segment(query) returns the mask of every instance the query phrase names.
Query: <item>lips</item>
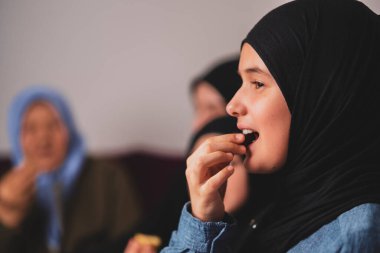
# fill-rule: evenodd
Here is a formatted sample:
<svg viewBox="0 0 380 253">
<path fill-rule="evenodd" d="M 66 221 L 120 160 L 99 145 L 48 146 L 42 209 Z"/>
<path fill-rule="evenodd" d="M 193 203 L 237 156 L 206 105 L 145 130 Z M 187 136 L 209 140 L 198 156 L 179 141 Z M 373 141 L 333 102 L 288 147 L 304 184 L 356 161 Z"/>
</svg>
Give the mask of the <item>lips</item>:
<svg viewBox="0 0 380 253">
<path fill-rule="evenodd" d="M 35 154 L 41 157 L 48 157 L 52 155 L 54 151 L 51 147 L 45 147 L 41 148 L 38 148 L 37 147 L 36 152 Z"/>
</svg>

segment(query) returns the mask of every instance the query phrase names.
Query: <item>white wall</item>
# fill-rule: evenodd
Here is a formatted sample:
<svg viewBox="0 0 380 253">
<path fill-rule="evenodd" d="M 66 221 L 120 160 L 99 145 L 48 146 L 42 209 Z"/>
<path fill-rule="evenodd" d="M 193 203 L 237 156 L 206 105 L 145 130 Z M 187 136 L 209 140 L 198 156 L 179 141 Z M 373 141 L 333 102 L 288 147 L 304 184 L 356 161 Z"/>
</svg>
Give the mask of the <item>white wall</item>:
<svg viewBox="0 0 380 253">
<path fill-rule="evenodd" d="M 68 99 L 74 112 L 78 125 L 85 137 L 90 151 L 94 153 L 106 153 L 142 145 L 161 152 L 173 152 L 180 154 L 184 151 L 190 132 L 189 127 L 192 113 L 188 91 L 189 81 L 211 63 L 218 59 L 238 52 L 241 40 L 260 17 L 286 0 L 241 0 L 237 1 L 225 0 L 179 0 L 68 0 L 64 1 L 40 0 L 0 0 L 0 153 L 7 153 L 9 148 L 6 132 L 6 120 L 7 108 L 13 96 L 22 89 L 31 84 L 48 84 L 60 90 Z M 375 12 L 380 13 L 380 1 L 376 0 L 365 1 Z"/>
</svg>

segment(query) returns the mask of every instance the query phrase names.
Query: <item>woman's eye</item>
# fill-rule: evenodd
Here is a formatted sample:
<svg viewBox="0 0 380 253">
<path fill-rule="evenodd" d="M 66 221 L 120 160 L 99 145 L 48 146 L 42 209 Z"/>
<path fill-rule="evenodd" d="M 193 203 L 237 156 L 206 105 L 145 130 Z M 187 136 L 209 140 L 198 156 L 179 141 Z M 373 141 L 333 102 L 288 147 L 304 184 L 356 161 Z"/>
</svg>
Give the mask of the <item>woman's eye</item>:
<svg viewBox="0 0 380 253">
<path fill-rule="evenodd" d="M 258 89 L 264 86 L 264 83 L 257 81 L 252 82 L 252 84 L 255 85 L 255 88 Z"/>
</svg>

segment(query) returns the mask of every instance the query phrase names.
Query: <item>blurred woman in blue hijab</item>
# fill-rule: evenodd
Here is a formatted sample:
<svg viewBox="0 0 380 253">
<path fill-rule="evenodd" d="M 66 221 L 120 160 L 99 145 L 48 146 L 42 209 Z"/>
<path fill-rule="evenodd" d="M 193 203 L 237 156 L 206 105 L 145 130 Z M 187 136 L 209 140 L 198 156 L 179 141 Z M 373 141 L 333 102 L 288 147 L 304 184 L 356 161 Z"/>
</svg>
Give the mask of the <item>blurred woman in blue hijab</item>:
<svg viewBox="0 0 380 253">
<path fill-rule="evenodd" d="M 68 106 L 62 97 L 56 91 L 43 87 L 32 87 L 21 92 L 14 100 L 10 108 L 8 123 L 12 155 L 12 159 L 14 166 L 0 181 L 0 221 L 1 227 L 0 252 L 83 252 L 104 247 L 111 249 L 112 243 L 129 230 L 138 219 L 138 211 L 133 188 L 126 175 L 119 169 L 87 159 L 84 143 L 76 127 Z"/>
</svg>

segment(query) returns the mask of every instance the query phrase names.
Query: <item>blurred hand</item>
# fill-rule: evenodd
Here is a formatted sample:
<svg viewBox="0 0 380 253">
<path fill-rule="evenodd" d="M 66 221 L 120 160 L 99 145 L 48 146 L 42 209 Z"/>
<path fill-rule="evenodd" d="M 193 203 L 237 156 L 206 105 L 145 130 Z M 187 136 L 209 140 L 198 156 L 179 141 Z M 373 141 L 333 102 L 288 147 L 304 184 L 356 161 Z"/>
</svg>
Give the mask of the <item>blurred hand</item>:
<svg viewBox="0 0 380 253">
<path fill-rule="evenodd" d="M 136 238 L 131 238 L 128 242 L 126 249 L 125 247 L 124 253 L 157 253 L 157 251 L 155 247 L 151 245 L 147 244 L 143 244 L 139 242 Z"/>
<path fill-rule="evenodd" d="M 35 191 L 35 179 L 37 175 L 37 171 L 31 166 L 25 164 L 17 168 L 12 169 L 0 180 L 0 220 L 2 224 L 10 228 L 14 228 L 19 226 L 25 216 L 30 205 L 32 201 Z"/>
<path fill-rule="evenodd" d="M 227 134 L 208 138 L 198 147 L 187 160 L 186 176 L 189 188 L 192 212 L 193 216 L 203 221 L 219 221 L 223 219 L 225 212 L 223 201 L 227 179 L 233 174 L 234 170 L 233 166 L 228 164 L 233 160 L 235 154 L 243 155 L 246 151 L 246 147 L 242 144 L 244 140 L 243 134 Z"/>
</svg>

